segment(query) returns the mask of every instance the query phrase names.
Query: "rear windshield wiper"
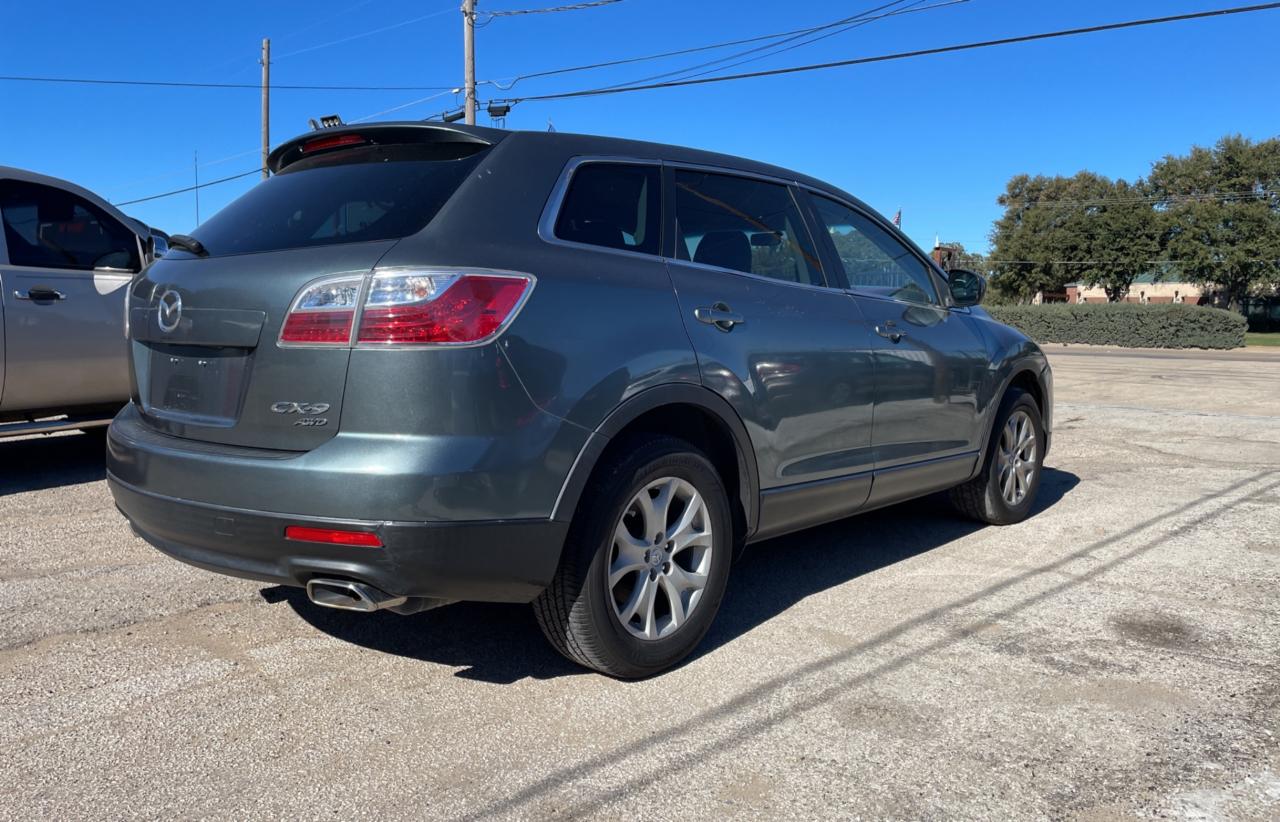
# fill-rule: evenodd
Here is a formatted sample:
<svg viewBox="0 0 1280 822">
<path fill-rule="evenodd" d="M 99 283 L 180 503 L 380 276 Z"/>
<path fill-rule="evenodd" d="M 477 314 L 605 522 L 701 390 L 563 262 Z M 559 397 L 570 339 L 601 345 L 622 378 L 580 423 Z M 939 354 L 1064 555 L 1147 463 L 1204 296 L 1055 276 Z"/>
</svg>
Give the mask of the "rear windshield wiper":
<svg viewBox="0 0 1280 822">
<path fill-rule="evenodd" d="M 208 256 L 209 252 L 200 241 L 188 235 L 180 234 L 174 234 L 169 236 L 169 247 L 186 250 L 198 256 L 203 257 Z"/>
</svg>

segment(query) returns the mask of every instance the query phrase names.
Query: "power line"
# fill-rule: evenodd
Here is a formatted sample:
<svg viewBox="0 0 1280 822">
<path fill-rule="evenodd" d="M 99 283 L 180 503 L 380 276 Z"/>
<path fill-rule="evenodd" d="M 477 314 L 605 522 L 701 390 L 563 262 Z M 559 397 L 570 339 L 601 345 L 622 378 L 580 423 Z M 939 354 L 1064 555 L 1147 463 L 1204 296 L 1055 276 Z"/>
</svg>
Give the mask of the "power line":
<svg viewBox="0 0 1280 822">
<path fill-rule="evenodd" d="M 1280 9 L 1280 1 L 1263 4 L 1128 21 L 920 50 L 729 75 L 688 79 L 616 88 L 601 88 L 514 98 L 502 102 L 512 103 L 563 99 L 722 82 L 790 74 L 832 68 L 875 63 L 1073 36 L 1162 24 Z M 259 173 L 262 169 L 256 168 L 246 172 L 193 186 L 123 202 L 116 205 L 129 205 L 175 195 Z M 206 84 L 175 84 L 133 81 L 89 81 L 125 84 L 201 86 Z M 445 87 L 402 87 L 403 90 L 443 90 Z M 354 89 L 358 87 L 327 87 L 331 88 Z M 387 87 L 366 90 L 392 90 Z M 430 98 L 404 104 L 412 105 Z"/>
<path fill-rule="evenodd" d="M 350 123 L 353 124 L 364 122 L 380 116 L 414 106 L 446 95 L 455 90 L 451 88 L 423 97 L 380 111 L 351 120 Z"/>
<path fill-rule="evenodd" d="M 1175 205 L 1184 202 L 1231 202 L 1255 200 L 1264 200 L 1280 196 L 1280 190 L 1263 189 L 1248 192 L 1210 193 L 1164 194 L 1129 197 L 1103 198 L 1088 200 L 1058 200 L 1048 199 L 1028 201 L 1024 200 L 1009 200 L 1002 204 L 1007 208 L 1015 208 L 1030 209 L 1038 207 L 1080 207 L 1134 204 L 1160 205 L 1165 204 Z"/>
<path fill-rule="evenodd" d="M 503 90 L 508 90 L 522 80 L 533 79 L 662 59 L 758 42 L 808 34 L 824 30 L 841 24 L 852 18 L 844 18 L 839 20 L 814 26 L 697 46 L 657 53 L 556 69 L 544 70 L 506 78 L 509 82 L 505 85 L 495 80 L 482 81 L 487 84 L 494 85 Z M 955 0 L 959 2 L 968 2 L 968 0 Z"/>
<path fill-rule="evenodd" d="M 917 0 L 907 7 L 872 17 L 863 18 L 830 32 L 793 43 L 782 48 L 775 48 L 789 42 L 788 39 L 760 49 L 745 51 L 741 56 L 760 50 L 768 52 L 733 62 L 718 68 L 687 75 L 682 79 L 698 77 L 754 62 L 821 41 L 885 18 L 930 11 L 969 2 L 969 0 L 950 0 L 922 7 L 923 0 Z"/>
<path fill-rule="evenodd" d="M 0 75 L 0 81 L 125 86 L 190 88 L 245 89 L 261 90 L 260 84 L 137 80 L 35 76 Z M 344 85 L 303 85 L 273 84 L 272 90 L 355 91 L 427 91 L 444 90 L 450 87 L 438 86 L 366 86 Z"/>
<path fill-rule="evenodd" d="M 490 19 L 502 17 L 563 12 L 584 10 L 622 2 L 622 0 L 591 0 L 593 1 L 554 7 L 534 9 L 510 10 L 503 10 L 485 13 L 486 17 Z"/>
<path fill-rule="evenodd" d="M 112 204 L 118 207 L 126 206 L 172 196 L 183 193 L 194 191 L 260 173 L 262 168 L 255 168 L 242 173 L 170 191 Z"/>
<path fill-rule="evenodd" d="M 453 89 L 448 89 L 435 94 L 416 99 L 394 107 L 353 119 L 349 123 L 356 124 L 389 113 L 414 106 L 450 93 Z M 256 148 L 241 152 L 210 161 L 199 163 L 197 168 L 205 168 L 258 153 L 261 148 Z M 141 183 L 177 176 L 186 171 L 175 171 L 164 174 L 134 179 L 115 186 L 117 188 L 126 188 Z M 146 197 L 117 204 L 117 205 L 130 204 L 174 195 L 191 189 L 181 189 L 175 191 Z M 246 177 L 247 173 L 212 181 L 201 186 L 210 185 Z M 425 119 L 431 119 L 441 115 L 433 115 Z"/>
<path fill-rule="evenodd" d="M 455 8 L 449 8 L 419 16 L 381 27 L 335 40 L 299 49 L 277 56 L 276 60 L 287 59 L 299 55 L 364 38 L 454 12 Z"/>
<path fill-rule="evenodd" d="M 880 19 L 919 10 L 910 7 L 918 6 L 926 0 L 915 0 L 909 8 L 875 14 L 900 5 L 906 0 L 892 0 L 892 1 L 818 27 L 817 31 L 843 26 L 834 31 L 803 41 L 807 34 L 798 34 L 770 43 L 695 65 L 622 83 L 612 84 L 606 88 L 619 88 L 680 75 L 684 79 L 701 76 L 787 51 L 867 24 Z M 693 74 L 689 73 L 752 54 L 758 55 L 727 65 Z M 788 43 L 794 43 L 786 48 L 778 48 Z M 756 54 L 759 52 L 770 52 L 765 54 Z"/>
<path fill-rule="evenodd" d="M 499 101 L 513 104 L 523 102 L 555 100 L 716 83 L 892 61 L 1052 39 L 1162 24 L 1280 9 L 1280 2 L 1263 4 L 1136 20 L 954 45 L 889 54 L 720 76 L 696 78 L 615 88 L 607 87 L 512 98 Z"/>
<path fill-rule="evenodd" d="M 117 189 L 126 189 L 144 183 L 171 178 L 186 173 L 190 170 L 189 166 L 181 170 L 170 171 L 165 173 L 130 179 L 113 185 L 106 186 L 106 188 Z M 197 169 L 206 168 L 258 153 L 261 149 L 256 147 L 250 150 L 208 161 L 198 163 Z"/>
</svg>

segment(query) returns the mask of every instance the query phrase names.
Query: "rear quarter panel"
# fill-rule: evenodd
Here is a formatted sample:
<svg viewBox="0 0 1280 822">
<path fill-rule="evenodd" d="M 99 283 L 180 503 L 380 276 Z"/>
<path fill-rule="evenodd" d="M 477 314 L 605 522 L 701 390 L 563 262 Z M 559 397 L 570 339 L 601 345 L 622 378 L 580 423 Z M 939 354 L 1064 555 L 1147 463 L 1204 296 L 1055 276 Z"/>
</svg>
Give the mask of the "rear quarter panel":
<svg viewBox="0 0 1280 822">
<path fill-rule="evenodd" d="M 386 256 L 381 265 L 409 265 L 429 260 L 432 264 L 480 266 L 531 273 L 537 280 L 533 293 L 498 345 L 537 408 L 584 430 L 595 430 L 619 403 L 651 386 L 683 382 L 701 384 L 696 359 L 679 315 L 679 307 L 667 272 L 660 258 L 544 241 L 538 236 L 539 219 L 566 164 L 573 155 L 571 149 L 512 138 L 500 143 L 423 234 L 402 242 Z"/>
</svg>

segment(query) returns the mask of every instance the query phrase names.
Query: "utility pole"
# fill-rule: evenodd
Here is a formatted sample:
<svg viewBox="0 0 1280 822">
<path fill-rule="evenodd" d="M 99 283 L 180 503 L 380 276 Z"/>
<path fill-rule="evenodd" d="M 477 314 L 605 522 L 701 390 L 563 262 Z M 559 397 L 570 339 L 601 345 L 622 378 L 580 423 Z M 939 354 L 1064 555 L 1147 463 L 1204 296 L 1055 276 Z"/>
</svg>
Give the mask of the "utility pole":
<svg viewBox="0 0 1280 822">
<path fill-rule="evenodd" d="M 269 102 L 270 82 L 269 78 L 270 54 L 270 39 L 265 37 L 262 41 L 262 55 L 261 59 L 262 69 L 261 92 L 261 177 L 264 181 L 268 177 L 267 162 L 270 149 Z"/>
<path fill-rule="evenodd" d="M 474 29 L 476 0 L 463 0 L 461 9 L 463 17 L 464 41 L 465 124 L 475 125 L 476 103 L 475 57 Z"/>
<path fill-rule="evenodd" d="M 199 193 L 200 188 L 198 172 L 198 150 L 193 150 L 193 166 L 195 205 L 195 225 L 198 227 L 200 223 Z"/>
</svg>

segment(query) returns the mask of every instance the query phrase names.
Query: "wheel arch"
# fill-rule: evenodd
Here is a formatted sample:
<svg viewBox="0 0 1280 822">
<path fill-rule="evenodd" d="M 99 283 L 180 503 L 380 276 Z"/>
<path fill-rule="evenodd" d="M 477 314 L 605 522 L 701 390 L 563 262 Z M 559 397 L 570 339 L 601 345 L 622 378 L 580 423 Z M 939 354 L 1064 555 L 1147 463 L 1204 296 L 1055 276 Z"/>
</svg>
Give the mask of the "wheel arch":
<svg viewBox="0 0 1280 822">
<path fill-rule="evenodd" d="M 1001 383 L 998 391 L 994 393 L 984 425 L 984 433 L 981 443 L 980 459 L 976 463 L 973 476 L 977 476 L 985 470 L 991 449 L 991 440 L 995 423 L 1000 407 L 1011 389 L 1017 388 L 1031 395 L 1041 413 L 1042 420 L 1047 423 L 1050 417 L 1045 403 L 1052 400 L 1048 388 L 1041 382 L 1040 372 L 1032 361 L 1024 361 L 1010 369 L 1010 373 Z"/>
<path fill-rule="evenodd" d="M 733 512 L 740 545 L 757 529 L 759 514 L 759 478 L 754 452 L 745 425 L 729 403 L 711 390 L 697 384 L 667 384 L 647 389 L 629 398 L 614 409 L 596 429 L 578 455 L 561 490 L 551 517 L 559 521 L 571 520 L 594 471 L 627 434 L 642 432 L 669 434 L 688 441 L 705 451 L 720 474 L 731 499 L 737 502 Z"/>
</svg>

